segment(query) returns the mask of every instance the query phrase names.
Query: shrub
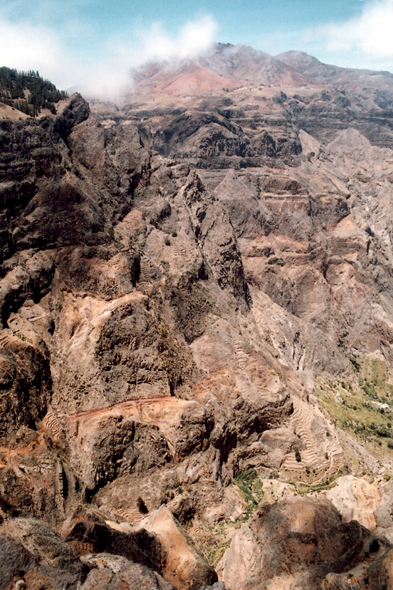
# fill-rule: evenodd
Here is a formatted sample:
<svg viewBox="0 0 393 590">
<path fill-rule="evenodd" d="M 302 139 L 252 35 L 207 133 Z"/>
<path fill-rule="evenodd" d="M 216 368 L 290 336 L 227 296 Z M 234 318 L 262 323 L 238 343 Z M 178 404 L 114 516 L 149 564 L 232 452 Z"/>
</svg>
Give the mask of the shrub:
<svg viewBox="0 0 393 590">
<path fill-rule="evenodd" d="M 140 513 L 142 514 L 146 514 L 148 513 L 148 509 L 144 501 L 141 497 L 138 497 L 137 500 L 137 507 Z"/>
<path fill-rule="evenodd" d="M 380 425 L 376 430 L 377 435 L 381 436 L 382 437 L 390 437 L 391 435 L 390 431 L 387 429 L 385 425 Z"/>
</svg>

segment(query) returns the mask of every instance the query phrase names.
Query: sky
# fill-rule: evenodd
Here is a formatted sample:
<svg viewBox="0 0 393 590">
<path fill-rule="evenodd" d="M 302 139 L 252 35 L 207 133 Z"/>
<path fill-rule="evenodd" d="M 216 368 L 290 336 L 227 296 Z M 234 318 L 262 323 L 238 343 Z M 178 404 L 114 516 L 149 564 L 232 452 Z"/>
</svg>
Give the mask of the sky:
<svg viewBox="0 0 393 590">
<path fill-rule="evenodd" d="M 194 57 L 205 51 L 216 41 L 249 45 L 273 55 L 293 49 L 304 51 L 327 63 L 352 67 L 363 67 L 393 71 L 393 0 L 128 0 L 0 0 L 0 64 L 22 70 L 33 69 L 63 88 L 73 88 L 104 98 L 113 95 L 130 80 L 130 69 L 153 60 Z"/>
</svg>

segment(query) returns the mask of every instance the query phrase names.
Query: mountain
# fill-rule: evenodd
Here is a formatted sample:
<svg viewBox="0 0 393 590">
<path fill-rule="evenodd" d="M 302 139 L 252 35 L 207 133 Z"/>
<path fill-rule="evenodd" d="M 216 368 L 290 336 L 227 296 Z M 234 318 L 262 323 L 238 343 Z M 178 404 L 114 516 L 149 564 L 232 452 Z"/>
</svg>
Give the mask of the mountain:
<svg viewBox="0 0 393 590">
<path fill-rule="evenodd" d="M 353 107 L 350 90 L 310 75 L 315 60 L 302 55 L 289 65 L 249 48 L 220 45 L 194 63 L 150 64 L 119 104 L 87 102 L 78 93 L 58 103 L 55 115 L 13 121 L 5 114 L 0 120 L 0 439 L 0 588 L 76 588 L 180 590 L 262 588 L 322 590 L 391 588 L 393 552 L 392 486 L 393 462 L 393 285 L 392 224 L 393 142 L 389 109 L 365 100 Z M 373 92 L 390 76 L 378 74 Z"/>
<path fill-rule="evenodd" d="M 137 83 L 132 93 L 141 94 L 151 91 L 159 93 L 196 96 L 216 91 L 220 92 L 254 84 L 275 85 L 286 84 L 292 86 L 301 86 L 306 84 L 309 80 L 297 71 L 267 54 L 242 45 L 236 46 L 228 44 L 216 44 L 211 51 L 195 60 L 182 60 L 174 67 L 173 63 L 154 64 L 133 73 Z"/>
<path fill-rule="evenodd" d="M 393 74 L 386 71 L 375 71 L 364 69 L 345 68 L 322 63 L 317 59 L 299 51 L 290 51 L 276 56 L 276 59 L 306 76 L 321 83 L 330 84 L 343 89 L 352 103 L 353 108 L 357 108 L 364 110 L 365 108 L 379 110 L 391 109 L 393 105 Z"/>
</svg>

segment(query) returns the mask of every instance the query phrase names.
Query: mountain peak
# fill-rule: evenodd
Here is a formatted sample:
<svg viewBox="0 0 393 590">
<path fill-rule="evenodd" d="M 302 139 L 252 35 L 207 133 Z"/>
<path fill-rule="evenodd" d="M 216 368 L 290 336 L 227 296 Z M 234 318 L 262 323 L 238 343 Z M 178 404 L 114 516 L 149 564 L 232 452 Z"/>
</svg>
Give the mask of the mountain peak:
<svg viewBox="0 0 393 590">
<path fill-rule="evenodd" d="M 244 86 L 256 85 L 291 86 L 303 86 L 310 82 L 302 73 L 264 52 L 245 45 L 220 44 L 216 45 L 209 51 L 195 59 L 190 59 L 169 63 L 168 62 L 151 64 L 146 68 L 137 72 L 135 76 L 137 83 L 133 93 L 140 94 L 148 92 L 162 93 L 178 95 L 198 95 L 216 91 L 231 90 Z"/>
</svg>

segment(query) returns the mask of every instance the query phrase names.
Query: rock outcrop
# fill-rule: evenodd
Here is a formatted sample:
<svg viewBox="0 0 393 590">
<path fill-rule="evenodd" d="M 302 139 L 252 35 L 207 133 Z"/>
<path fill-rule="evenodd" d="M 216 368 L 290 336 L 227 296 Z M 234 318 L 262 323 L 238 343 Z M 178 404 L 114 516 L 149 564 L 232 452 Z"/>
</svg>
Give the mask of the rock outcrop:
<svg viewBox="0 0 393 590">
<path fill-rule="evenodd" d="M 185 590 L 189 588 L 192 590 L 198 590 L 204 585 L 211 586 L 217 581 L 217 574 L 194 545 L 192 540 L 186 532 L 174 518 L 170 510 L 167 507 L 163 506 L 156 511 L 152 513 L 139 524 L 141 528 L 157 535 L 162 547 L 162 555 L 161 559 L 163 566 L 162 574 L 164 578 L 174 584 L 178 590 Z"/>
<path fill-rule="evenodd" d="M 55 590 L 64 588 L 89 590 L 96 588 L 103 590 L 135 590 L 142 587 L 148 590 L 174 590 L 174 587 L 163 579 L 160 574 L 137 561 L 130 559 L 133 552 L 129 542 L 115 535 L 109 540 L 104 533 L 100 540 L 100 544 L 111 551 L 92 554 L 85 551 L 86 555 L 79 559 L 72 546 L 48 526 L 40 521 L 29 519 L 15 519 L 8 522 L 0 528 L 1 561 L 0 566 L 0 589 L 7 590 L 14 588 L 21 590 L 34 590 L 39 587 Z M 99 537 L 103 530 L 94 530 L 90 527 L 89 534 L 85 540 L 78 545 L 75 539 L 78 535 L 80 528 L 73 532 L 75 546 L 80 550 Z M 128 558 L 123 556 L 124 551 L 128 552 Z"/>
<path fill-rule="evenodd" d="M 264 505 L 259 509 L 250 523 L 243 526 L 234 536 L 230 547 L 224 556 L 218 567 L 220 577 L 231 590 L 245 588 L 294 588 L 305 590 L 343 588 L 341 589 L 389 588 L 393 582 L 391 566 L 393 554 L 393 549 L 384 537 L 373 537 L 369 531 L 355 521 L 342 523 L 340 515 L 329 502 L 320 500 L 293 498 L 276 504 Z"/>
<path fill-rule="evenodd" d="M 375 486 L 362 479 L 351 476 L 346 476 L 338 479 L 334 488 L 326 492 L 326 496 L 332 503 L 342 516 L 344 522 L 348 522 L 355 520 L 370 531 L 374 531 L 377 523 L 375 514 L 381 503 L 382 499 L 382 495 L 379 489 Z"/>
</svg>

